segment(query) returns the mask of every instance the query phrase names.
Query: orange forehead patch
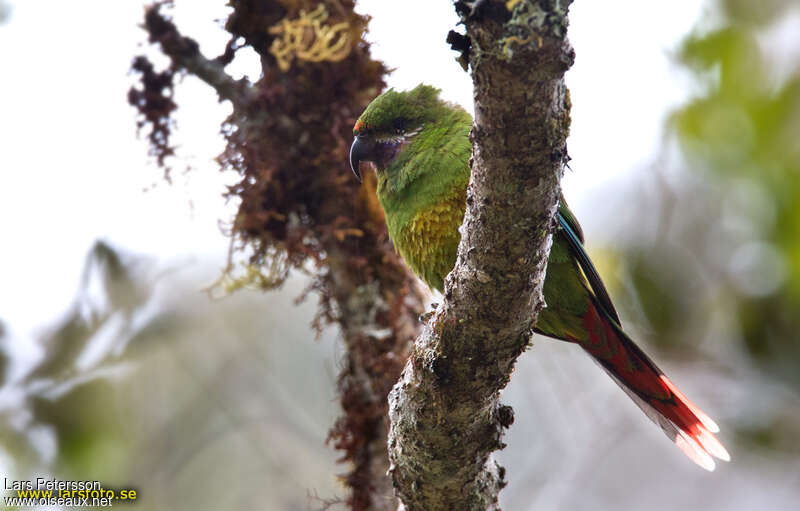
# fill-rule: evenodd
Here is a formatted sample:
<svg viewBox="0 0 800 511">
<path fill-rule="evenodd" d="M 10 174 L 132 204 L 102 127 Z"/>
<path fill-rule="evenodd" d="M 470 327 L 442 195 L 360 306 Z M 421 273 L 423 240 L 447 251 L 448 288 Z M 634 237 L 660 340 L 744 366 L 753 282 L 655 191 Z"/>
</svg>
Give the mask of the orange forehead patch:
<svg viewBox="0 0 800 511">
<path fill-rule="evenodd" d="M 358 120 L 355 125 L 354 128 L 354 132 L 358 132 L 364 127 L 364 123 L 360 120 Z"/>
</svg>

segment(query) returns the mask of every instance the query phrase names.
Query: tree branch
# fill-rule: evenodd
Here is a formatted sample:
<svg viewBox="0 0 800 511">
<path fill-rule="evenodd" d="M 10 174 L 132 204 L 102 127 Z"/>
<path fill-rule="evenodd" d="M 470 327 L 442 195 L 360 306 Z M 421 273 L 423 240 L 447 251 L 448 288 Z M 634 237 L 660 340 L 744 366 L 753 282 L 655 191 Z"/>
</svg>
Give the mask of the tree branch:
<svg viewBox="0 0 800 511">
<path fill-rule="evenodd" d="M 194 75 L 208 84 L 216 91 L 220 98 L 229 100 L 236 106 L 246 105 L 251 98 L 250 92 L 252 88 L 246 77 L 236 81 L 224 71 L 226 57 L 229 50 L 218 59 L 209 59 L 203 56 L 196 41 L 191 38 L 181 35 L 174 23 L 160 12 L 161 4 L 156 3 L 147 8 L 145 15 L 145 29 L 148 33 L 150 43 L 159 44 L 166 55 L 171 58 L 174 67 Z"/>
<path fill-rule="evenodd" d="M 473 79 L 476 117 L 472 131 L 473 150 L 472 173 L 456 266 L 445 282 L 445 301 L 427 323 L 400 378 L 390 394 L 390 469 L 397 492 L 408 510 L 496 509 L 499 490 L 504 486 L 504 470 L 491 459 L 491 452 L 502 447 L 502 430 L 513 422 L 513 410 L 499 404 L 499 392 L 507 383 L 517 357 L 526 349 L 542 302 L 542 290 L 564 163 L 567 159 L 566 141 L 569 125 L 569 97 L 563 78 L 575 55 L 566 38 L 567 10 L 571 0 L 521 0 L 506 2 L 456 2 L 456 8 L 466 25 Z"/>
<path fill-rule="evenodd" d="M 384 88 L 385 67 L 369 55 L 369 43 L 362 39 L 369 19 L 355 12 L 353 0 L 294 0 L 290 1 L 228 0 L 232 10 L 224 26 L 231 37 L 223 53 L 214 60 L 201 55 L 196 41 L 182 34 L 160 7 L 171 3 L 163 0 L 146 9 L 144 28 L 171 61 L 170 67 L 157 73 L 149 59 L 139 56 L 133 64 L 143 83 L 129 92 L 129 100 L 139 111 L 138 127 L 151 127 L 151 146 L 160 163 L 173 154 L 169 144 L 170 116 L 177 106 L 171 96 L 176 72 L 195 75 L 213 88 L 220 98 L 233 101 L 233 111 L 221 128 L 227 146 L 218 160 L 224 171 L 239 173 L 239 181 L 228 188 L 227 195 L 236 197 L 240 205 L 231 227 L 235 245 L 244 244 L 252 255 L 248 263 L 265 282 L 277 287 L 291 268 L 317 268 L 311 288 L 321 300 L 315 325 L 335 324 L 341 328 L 345 349 L 337 386 L 343 413 L 331 430 L 329 440 L 340 451 L 348 472 L 341 477 L 349 491 L 346 504 L 354 511 L 388 511 L 397 507 L 387 472 L 388 393 L 400 374 L 419 326 L 418 315 L 423 309 L 423 296 L 389 241 L 382 211 L 376 197 L 374 176 L 366 177 L 363 188 L 352 177 L 348 161 L 353 125 L 370 100 Z M 271 51 L 277 26 L 305 26 L 299 21 L 316 11 L 314 29 L 337 27 L 350 43 L 346 53 L 342 47 L 328 60 L 296 58 L 283 69 Z M 223 69 L 234 57 L 241 39 L 260 54 L 263 76 L 255 83 L 234 80 Z M 300 43 L 313 41 L 310 31 Z"/>
</svg>

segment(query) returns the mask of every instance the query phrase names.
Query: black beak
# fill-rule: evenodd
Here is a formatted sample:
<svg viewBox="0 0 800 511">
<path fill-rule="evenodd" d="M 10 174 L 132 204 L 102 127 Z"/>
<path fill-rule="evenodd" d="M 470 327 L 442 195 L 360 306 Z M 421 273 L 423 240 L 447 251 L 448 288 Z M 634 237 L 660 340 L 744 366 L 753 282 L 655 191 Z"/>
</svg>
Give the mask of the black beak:
<svg viewBox="0 0 800 511">
<path fill-rule="evenodd" d="M 359 167 L 361 161 L 368 158 L 373 147 L 373 144 L 364 135 L 360 135 L 355 138 L 350 150 L 350 159 L 351 169 L 360 183 L 362 180 Z"/>
</svg>

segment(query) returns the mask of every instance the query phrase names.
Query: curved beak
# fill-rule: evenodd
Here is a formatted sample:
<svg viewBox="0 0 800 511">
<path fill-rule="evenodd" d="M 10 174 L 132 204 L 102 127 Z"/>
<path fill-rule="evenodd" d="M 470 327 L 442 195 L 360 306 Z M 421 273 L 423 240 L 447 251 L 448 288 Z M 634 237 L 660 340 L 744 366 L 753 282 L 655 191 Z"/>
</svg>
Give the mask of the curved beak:
<svg viewBox="0 0 800 511">
<path fill-rule="evenodd" d="M 361 161 L 367 159 L 370 155 L 373 145 L 367 137 L 363 135 L 358 135 L 354 140 L 351 146 L 350 153 L 350 159 L 351 169 L 360 183 L 362 180 L 359 167 Z"/>
</svg>

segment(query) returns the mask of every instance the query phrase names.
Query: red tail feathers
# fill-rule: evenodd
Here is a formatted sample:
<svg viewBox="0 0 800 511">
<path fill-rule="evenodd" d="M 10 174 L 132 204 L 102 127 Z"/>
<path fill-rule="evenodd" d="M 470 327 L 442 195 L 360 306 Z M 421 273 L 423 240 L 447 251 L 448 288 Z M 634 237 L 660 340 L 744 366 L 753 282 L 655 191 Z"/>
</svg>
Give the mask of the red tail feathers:
<svg viewBox="0 0 800 511">
<path fill-rule="evenodd" d="M 590 336 L 588 340 L 579 344 L 597 361 L 653 422 L 657 424 L 690 459 L 706 470 L 713 471 L 716 466 L 712 456 L 728 462 L 730 457 L 727 451 L 714 435 L 719 429 L 716 423 L 684 396 L 664 374 L 603 310 L 592 297 L 583 323 Z"/>
</svg>

